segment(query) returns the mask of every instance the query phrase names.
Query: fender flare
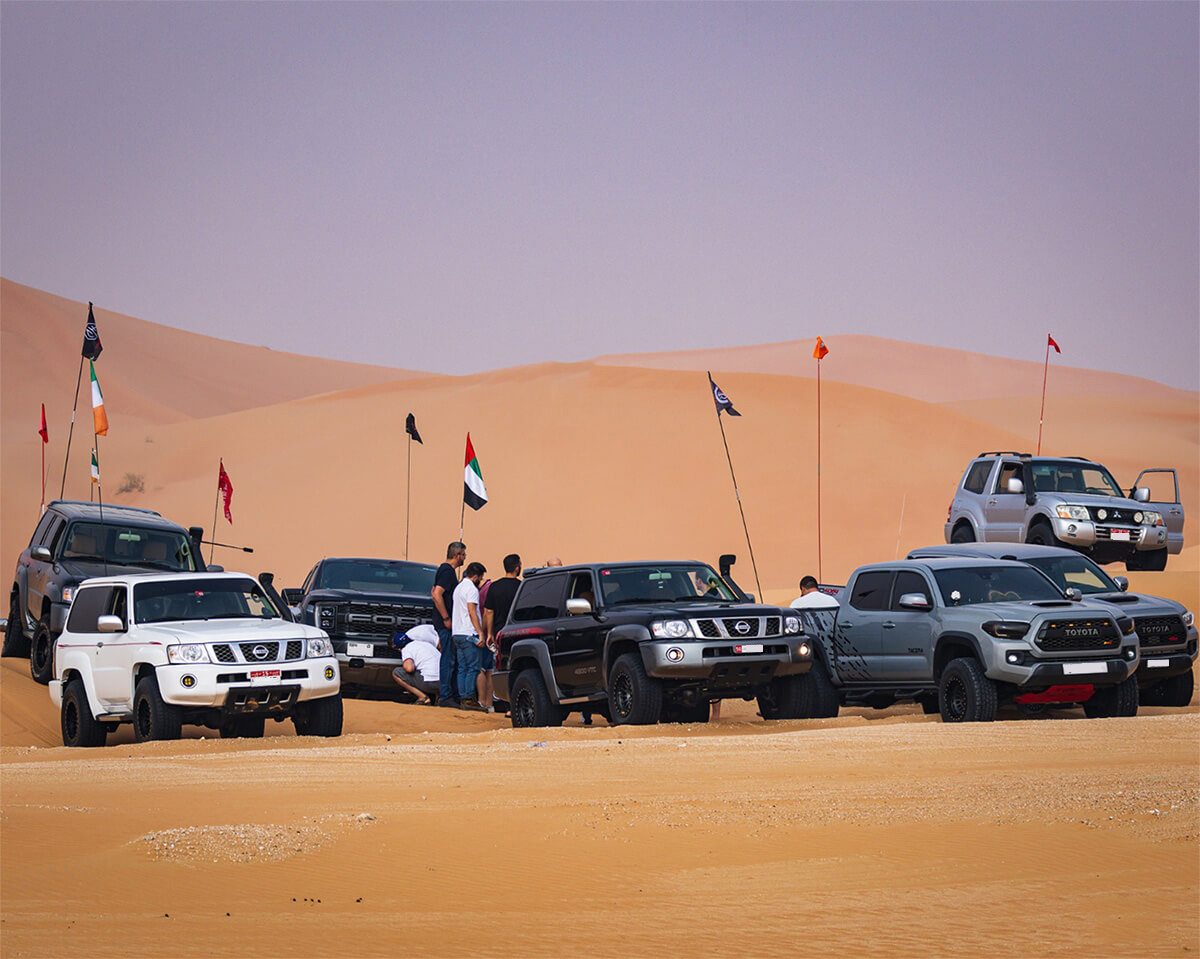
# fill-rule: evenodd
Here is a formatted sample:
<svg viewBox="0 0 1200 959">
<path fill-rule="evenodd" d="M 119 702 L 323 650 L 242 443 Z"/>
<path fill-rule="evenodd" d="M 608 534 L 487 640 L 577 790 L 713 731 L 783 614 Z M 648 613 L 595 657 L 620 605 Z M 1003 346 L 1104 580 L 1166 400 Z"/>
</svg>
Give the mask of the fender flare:
<svg viewBox="0 0 1200 959">
<path fill-rule="evenodd" d="M 979 525 L 969 511 L 963 511 L 958 517 L 952 520 L 951 525 L 951 536 L 956 528 L 964 524 L 971 530 L 974 542 L 980 542 Z"/>
<path fill-rule="evenodd" d="M 100 702 L 96 696 L 91 674 L 90 661 L 84 652 L 71 650 L 65 660 L 60 673 L 64 692 L 68 681 L 74 676 L 79 676 L 83 684 L 88 705 L 94 717 L 98 716 L 103 710 Z"/>
<path fill-rule="evenodd" d="M 987 668 L 987 662 L 978 639 L 970 633 L 955 630 L 951 630 L 940 634 L 934 642 L 933 651 L 934 681 L 938 683 L 940 679 L 936 665 L 940 648 L 947 642 L 964 643 L 970 646 L 981 667 Z"/>
<path fill-rule="evenodd" d="M 549 648 L 544 640 L 535 637 L 520 639 L 513 643 L 506 655 L 508 663 L 519 663 L 523 660 L 534 660 L 537 664 L 547 688 L 556 702 L 563 698 L 562 693 L 555 680 Z M 510 677 L 509 688 L 511 693 L 513 670 L 510 666 L 507 671 Z"/>
<path fill-rule="evenodd" d="M 619 644 L 631 643 L 638 647 L 639 654 L 643 655 L 643 665 L 648 667 L 652 664 L 647 662 L 641 647 L 643 642 L 652 639 L 652 635 L 647 627 L 637 624 L 626 624 L 615 627 L 608 632 L 605 637 L 602 661 L 604 687 L 607 691 L 607 680 L 614 657 L 611 655 L 612 647 Z"/>
</svg>

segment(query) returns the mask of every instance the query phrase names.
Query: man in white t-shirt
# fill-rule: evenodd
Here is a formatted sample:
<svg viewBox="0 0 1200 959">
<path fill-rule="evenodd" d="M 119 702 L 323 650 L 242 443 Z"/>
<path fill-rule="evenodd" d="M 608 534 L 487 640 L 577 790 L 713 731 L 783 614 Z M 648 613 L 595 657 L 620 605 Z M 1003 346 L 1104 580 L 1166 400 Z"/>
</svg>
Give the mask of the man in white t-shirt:
<svg viewBox="0 0 1200 959">
<path fill-rule="evenodd" d="M 479 586 L 487 570 L 481 563 L 473 562 L 466 567 L 462 580 L 454 591 L 452 605 L 452 636 L 457 658 L 456 685 L 460 708 L 469 710 L 486 711 L 478 701 L 477 680 L 482 667 L 484 635 L 479 607 Z"/>
<path fill-rule="evenodd" d="M 817 579 L 809 574 L 801 579 L 799 584 L 801 595 L 790 604 L 792 608 L 836 608 L 839 604 L 836 598 L 819 590 Z"/>
<path fill-rule="evenodd" d="M 393 643 L 398 646 L 405 641 L 400 651 L 403 658 L 402 666 L 393 669 L 393 679 L 404 689 L 416 697 L 417 705 L 430 705 L 438 692 L 440 672 L 440 657 L 437 630 L 431 625 L 425 624 L 414 627 L 404 634 L 397 636 Z"/>
</svg>

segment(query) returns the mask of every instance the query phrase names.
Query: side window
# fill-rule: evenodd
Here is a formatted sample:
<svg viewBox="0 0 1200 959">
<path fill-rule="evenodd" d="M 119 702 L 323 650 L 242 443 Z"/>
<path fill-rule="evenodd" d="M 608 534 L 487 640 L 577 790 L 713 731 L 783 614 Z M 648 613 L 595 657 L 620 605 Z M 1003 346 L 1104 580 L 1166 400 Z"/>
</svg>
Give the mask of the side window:
<svg viewBox="0 0 1200 959">
<path fill-rule="evenodd" d="M 100 615 L 104 615 L 111 608 L 113 588 L 105 585 L 89 588 L 83 588 L 73 601 L 67 623 L 67 630 L 73 633 L 94 633 L 98 631 L 97 622 Z"/>
<path fill-rule="evenodd" d="M 29 544 L 31 547 L 41 543 L 44 536 L 47 530 L 53 521 L 58 518 L 53 512 L 46 512 L 41 518 L 30 540 Z"/>
<path fill-rule="evenodd" d="M 596 601 L 593 581 L 590 571 L 571 573 L 566 598 L 579 598 L 588 600 L 595 607 Z"/>
<path fill-rule="evenodd" d="M 913 571 L 901 571 L 897 573 L 892 592 L 891 610 L 900 610 L 899 601 L 901 596 L 911 593 L 919 593 L 924 595 L 927 599 L 931 598 L 931 589 L 927 584 L 923 576 Z"/>
<path fill-rule="evenodd" d="M 993 468 L 995 460 L 982 460 L 974 463 L 970 468 L 963 483 L 963 488 L 969 492 L 982 495 L 985 489 L 987 480 Z"/>
<path fill-rule="evenodd" d="M 66 522 L 56 517 L 51 529 L 47 535 L 46 540 L 46 544 L 52 556 L 57 556 L 57 550 L 62 538 L 63 533 L 66 528 Z"/>
<path fill-rule="evenodd" d="M 885 570 L 862 573 L 856 579 L 850 601 L 852 607 L 862 610 L 882 610 L 887 609 L 894 572 Z"/>
<path fill-rule="evenodd" d="M 316 572 L 319 567 L 319 564 L 313 567 L 304 581 L 302 588 L 302 593 L 306 595 L 313 586 L 314 577 Z"/>
<path fill-rule="evenodd" d="M 128 630 L 127 599 L 127 592 L 126 587 L 113 587 L 111 599 L 106 610 L 103 614 L 116 616 L 120 618 L 124 628 Z"/>
<path fill-rule="evenodd" d="M 522 622 L 557 618 L 567 578 L 564 573 L 545 576 L 539 576 L 527 581 L 522 585 L 510 616 L 510 622 Z"/>
<path fill-rule="evenodd" d="M 1021 464 L 1018 462 L 1004 462 L 999 472 L 998 477 L 994 491 L 998 494 L 1008 494 L 1008 480 L 1014 478 L 1020 480 L 1022 477 Z"/>
</svg>

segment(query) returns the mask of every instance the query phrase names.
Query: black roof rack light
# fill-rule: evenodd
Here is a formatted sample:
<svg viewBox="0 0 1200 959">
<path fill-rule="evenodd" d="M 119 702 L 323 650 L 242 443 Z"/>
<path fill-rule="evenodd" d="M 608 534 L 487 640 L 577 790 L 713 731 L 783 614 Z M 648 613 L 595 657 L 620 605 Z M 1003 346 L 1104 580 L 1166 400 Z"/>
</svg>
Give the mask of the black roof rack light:
<svg viewBox="0 0 1200 959">
<path fill-rule="evenodd" d="M 979 458 L 991 456 L 1003 456 L 1008 455 L 1022 457 L 1030 457 L 1031 454 L 1014 451 L 1008 451 L 1002 450 L 1000 451 L 985 451 L 977 454 L 976 458 Z"/>
</svg>

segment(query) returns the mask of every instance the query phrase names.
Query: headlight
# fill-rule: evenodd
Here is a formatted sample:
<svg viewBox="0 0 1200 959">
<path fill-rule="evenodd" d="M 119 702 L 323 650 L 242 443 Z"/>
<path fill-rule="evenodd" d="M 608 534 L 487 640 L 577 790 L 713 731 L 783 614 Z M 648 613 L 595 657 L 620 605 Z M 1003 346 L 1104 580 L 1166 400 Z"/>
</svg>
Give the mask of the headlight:
<svg viewBox="0 0 1200 959">
<path fill-rule="evenodd" d="M 1056 507 L 1057 514 L 1060 518 L 1065 519 L 1079 521 L 1088 521 L 1090 516 L 1086 507 L 1079 505 L 1062 504 Z"/>
<path fill-rule="evenodd" d="M 803 632 L 800 622 L 799 617 L 793 616 L 789 616 L 784 618 L 784 630 L 786 634 L 797 634 Z"/>
<path fill-rule="evenodd" d="M 315 658 L 333 656 L 333 650 L 331 642 L 325 638 L 308 639 L 308 658 Z"/>
<path fill-rule="evenodd" d="M 72 600 L 75 593 L 75 587 L 63 587 L 61 591 L 61 599 L 65 602 L 69 602 Z"/>
<path fill-rule="evenodd" d="M 197 644 L 186 644 L 167 647 L 168 662 L 180 664 L 207 662 L 208 656 L 204 646 Z"/>
<path fill-rule="evenodd" d="M 982 629 L 990 635 L 998 638 L 1015 639 L 1025 636 L 1030 627 L 1030 623 L 1017 621 L 989 621 L 982 624 Z"/>
<path fill-rule="evenodd" d="M 1135 514 L 1135 521 L 1143 523 L 1149 526 L 1158 526 L 1163 525 L 1162 515 L 1156 511 L 1148 510 L 1142 512 L 1140 520 Z"/>
<path fill-rule="evenodd" d="M 691 636 L 691 630 L 689 625 L 686 621 L 678 620 L 651 623 L 652 634 L 658 638 L 676 639 Z"/>
<path fill-rule="evenodd" d="M 1135 630 L 1135 625 L 1133 620 L 1126 616 L 1119 616 L 1116 621 L 1118 627 L 1123 635 L 1131 635 Z"/>
<path fill-rule="evenodd" d="M 328 631 L 334 628 L 336 620 L 336 611 L 334 607 L 330 606 L 318 605 L 316 608 L 316 623 L 319 627 Z"/>
<path fill-rule="evenodd" d="M 1185 628 L 1190 628 L 1194 623 L 1194 614 L 1190 611 L 1185 611 L 1182 615 L 1182 620 Z"/>
</svg>

